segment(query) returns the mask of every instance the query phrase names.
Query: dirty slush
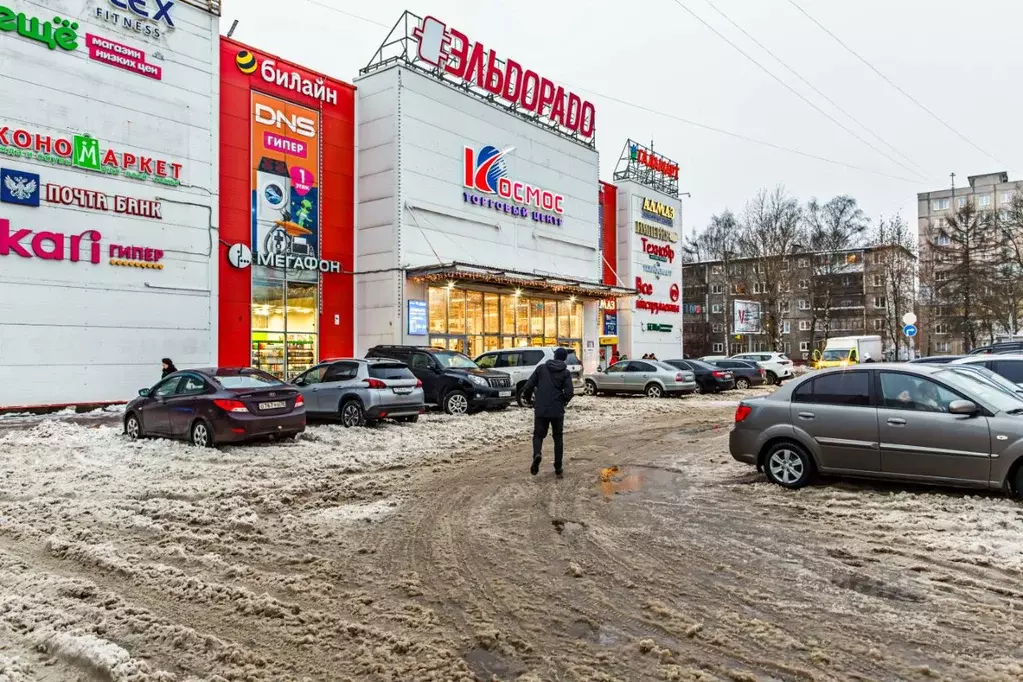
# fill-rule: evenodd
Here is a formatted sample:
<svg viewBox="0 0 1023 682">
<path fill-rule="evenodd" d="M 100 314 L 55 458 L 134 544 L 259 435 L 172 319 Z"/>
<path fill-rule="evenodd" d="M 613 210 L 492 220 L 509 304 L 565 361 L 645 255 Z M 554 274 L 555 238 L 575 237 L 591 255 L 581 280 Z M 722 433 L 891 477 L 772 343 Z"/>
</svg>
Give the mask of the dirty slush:
<svg viewBox="0 0 1023 682">
<path fill-rule="evenodd" d="M 128 442 L 115 422 L 47 420 L 0 429 L 0 681 L 425 680 L 892 680 L 896 679 L 1017 680 L 1023 677 L 1020 578 L 1023 567 L 1019 506 L 1003 497 L 830 481 L 793 493 L 769 485 L 727 455 L 727 429 L 736 403 L 707 397 L 667 400 L 578 398 L 566 419 L 566 477 L 528 476 L 530 413 L 523 409 L 468 419 L 430 415 L 416 425 L 347 430 L 331 425 L 313 426 L 298 443 L 205 451 L 166 441 Z"/>
</svg>

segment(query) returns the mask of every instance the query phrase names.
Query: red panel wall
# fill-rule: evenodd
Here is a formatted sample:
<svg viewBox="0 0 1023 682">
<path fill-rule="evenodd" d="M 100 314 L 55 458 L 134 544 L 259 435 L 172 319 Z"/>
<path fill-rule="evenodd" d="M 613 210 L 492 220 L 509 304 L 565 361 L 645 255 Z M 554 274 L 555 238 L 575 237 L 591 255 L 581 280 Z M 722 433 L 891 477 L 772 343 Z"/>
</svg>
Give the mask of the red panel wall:
<svg viewBox="0 0 1023 682">
<path fill-rule="evenodd" d="M 319 323 L 319 358 L 350 356 L 354 351 L 354 282 L 350 272 L 354 271 L 354 225 L 355 87 L 226 38 L 221 38 L 220 181 L 219 362 L 220 366 L 249 366 L 251 329 L 251 269 L 236 269 L 227 262 L 227 249 L 236 242 L 251 245 L 252 200 L 251 189 L 251 142 L 250 113 L 251 91 L 255 90 L 319 110 L 321 118 L 321 179 L 319 183 L 321 214 L 320 219 L 321 259 L 339 261 L 345 273 L 321 275 L 320 284 L 322 307 Z M 237 54 L 243 50 L 251 52 L 261 65 L 267 58 L 275 61 L 277 70 L 293 71 L 314 82 L 319 79 L 338 92 L 338 104 L 327 103 L 261 79 L 259 70 L 249 76 L 241 72 L 236 63 Z"/>
<path fill-rule="evenodd" d="M 603 247 L 603 284 L 621 286 L 617 280 L 615 272 L 617 265 L 617 189 L 614 185 L 600 181 L 600 201 L 603 207 L 602 243 Z"/>
</svg>

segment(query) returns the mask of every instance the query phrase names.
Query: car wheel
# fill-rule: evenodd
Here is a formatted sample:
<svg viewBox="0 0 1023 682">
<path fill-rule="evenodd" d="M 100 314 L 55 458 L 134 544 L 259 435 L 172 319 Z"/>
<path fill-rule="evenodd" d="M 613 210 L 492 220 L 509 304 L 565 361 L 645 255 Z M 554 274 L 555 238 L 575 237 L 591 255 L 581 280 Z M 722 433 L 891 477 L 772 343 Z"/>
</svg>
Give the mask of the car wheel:
<svg viewBox="0 0 1023 682">
<path fill-rule="evenodd" d="M 584 385 L 583 393 L 587 396 L 593 396 L 597 395 L 597 388 L 595 383 L 591 380 L 587 380 Z"/>
<path fill-rule="evenodd" d="M 366 422 L 365 412 L 359 400 L 355 399 L 350 399 L 342 404 L 340 408 L 340 419 L 343 426 L 347 428 L 365 426 Z"/>
<path fill-rule="evenodd" d="M 660 385 L 652 383 L 645 388 L 645 393 L 647 397 L 656 399 L 660 398 L 664 396 L 663 390 Z"/>
<path fill-rule="evenodd" d="M 396 421 L 404 423 L 416 423 L 419 419 L 419 415 L 413 415 L 411 416 L 399 417 Z"/>
<path fill-rule="evenodd" d="M 744 378 L 739 378 L 741 379 L 736 380 L 735 387 L 740 390 L 745 390 L 749 389 L 751 385 L 749 380 Z"/>
<path fill-rule="evenodd" d="M 201 448 L 206 448 L 213 447 L 214 443 L 211 429 L 205 421 L 197 420 L 192 426 L 190 432 L 190 441 L 193 446 Z"/>
<path fill-rule="evenodd" d="M 521 407 L 532 407 L 533 404 L 532 395 L 526 395 L 524 390 L 525 386 L 524 382 L 517 388 L 516 397 L 517 404 Z"/>
<path fill-rule="evenodd" d="M 443 402 L 443 408 L 446 413 L 452 415 L 464 415 L 470 413 L 470 408 L 468 398 L 465 394 L 460 391 L 453 391 L 448 393 Z"/>
<path fill-rule="evenodd" d="M 125 434 L 132 440 L 136 440 L 144 437 L 140 421 L 134 413 L 130 413 L 125 420 Z"/>
<path fill-rule="evenodd" d="M 705 392 L 704 388 L 703 388 L 702 384 L 697 383 L 696 387 L 693 392 L 696 394 L 704 394 Z"/>
<path fill-rule="evenodd" d="M 781 385 L 778 377 L 775 373 L 771 371 L 766 371 L 767 383 L 775 385 Z"/>
<path fill-rule="evenodd" d="M 774 483 L 790 489 L 796 489 L 805 486 L 809 481 L 813 472 L 813 462 L 808 453 L 800 446 L 790 442 L 783 442 L 773 445 L 765 456 L 764 465 L 764 470 L 769 480 Z"/>
</svg>

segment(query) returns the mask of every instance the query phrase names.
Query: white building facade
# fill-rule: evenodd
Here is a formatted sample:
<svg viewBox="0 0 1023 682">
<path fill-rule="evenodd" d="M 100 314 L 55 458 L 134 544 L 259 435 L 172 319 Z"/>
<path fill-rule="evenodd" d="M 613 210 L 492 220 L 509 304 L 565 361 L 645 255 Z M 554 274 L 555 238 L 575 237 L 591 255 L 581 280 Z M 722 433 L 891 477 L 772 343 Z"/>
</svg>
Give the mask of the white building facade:
<svg viewBox="0 0 1023 682">
<path fill-rule="evenodd" d="M 475 356 L 486 350 L 533 345 L 563 345 L 574 348 L 591 371 L 597 365 L 597 300 L 623 291 L 601 284 L 601 233 L 598 218 L 598 157 L 591 140 L 559 123 L 544 125 L 466 90 L 449 75 L 423 68 L 421 49 L 417 60 L 380 58 L 357 80 L 359 132 L 357 238 L 357 354 L 379 344 L 439 345 Z M 463 35 L 442 25 L 445 35 L 456 34 L 453 51 L 478 47 Z M 591 136 L 593 110 L 564 97 L 568 111 L 587 111 Z M 542 98 L 551 99 L 555 91 L 530 70 Z M 556 103 L 537 108 L 538 117 L 557 120 Z M 417 32 L 433 30 L 419 18 L 408 14 Z M 417 39 L 408 37 L 409 51 L 420 48 Z"/>
<path fill-rule="evenodd" d="M 636 297 L 620 300 L 618 306 L 619 351 L 633 359 L 651 353 L 660 359 L 682 358 L 682 322 L 681 203 L 679 199 L 632 180 L 622 180 L 617 183 L 618 193 L 618 275 L 637 289 Z"/>
<path fill-rule="evenodd" d="M 0 392 L 0 408 L 126 401 L 160 377 L 160 358 L 170 357 L 181 367 L 214 364 L 217 341 L 218 104 L 219 98 L 219 3 L 100 0 L 63 2 L 59 11 L 25 0 L 7 2 L 12 24 L 26 29 L 0 33 L 0 56 L 7 67 L 0 79 Z"/>
</svg>

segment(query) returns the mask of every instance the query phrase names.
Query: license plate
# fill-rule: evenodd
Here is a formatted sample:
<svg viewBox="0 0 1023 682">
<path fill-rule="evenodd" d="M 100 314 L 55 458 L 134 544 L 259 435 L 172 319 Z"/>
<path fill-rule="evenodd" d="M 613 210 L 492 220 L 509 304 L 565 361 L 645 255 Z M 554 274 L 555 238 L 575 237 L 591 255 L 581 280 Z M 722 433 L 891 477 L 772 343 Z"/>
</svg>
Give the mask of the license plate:
<svg viewBox="0 0 1023 682">
<path fill-rule="evenodd" d="M 414 390 L 410 387 L 397 387 L 393 388 L 394 394 L 410 394 Z"/>
<path fill-rule="evenodd" d="M 506 397 L 511 397 L 512 395 L 512 391 L 508 390 L 510 391 L 500 391 L 499 393 L 499 397 L 505 398 Z"/>
<path fill-rule="evenodd" d="M 285 401 L 274 401 L 272 402 L 264 402 L 258 404 L 258 410 L 268 410 L 284 408 L 288 405 Z"/>
</svg>

